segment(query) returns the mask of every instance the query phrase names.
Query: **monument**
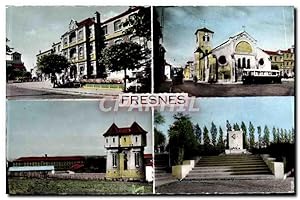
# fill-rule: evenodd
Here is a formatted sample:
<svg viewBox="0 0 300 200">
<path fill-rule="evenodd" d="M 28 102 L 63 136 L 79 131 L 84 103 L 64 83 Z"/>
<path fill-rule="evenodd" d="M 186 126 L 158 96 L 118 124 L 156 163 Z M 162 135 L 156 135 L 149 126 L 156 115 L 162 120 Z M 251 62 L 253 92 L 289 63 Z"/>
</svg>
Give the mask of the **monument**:
<svg viewBox="0 0 300 200">
<path fill-rule="evenodd" d="M 241 154 L 246 153 L 246 149 L 243 149 L 243 131 L 238 131 L 232 130 L 234 131 L 228 131 L 228 149 L 225 150 L 225 154 Z"/>
</svg>

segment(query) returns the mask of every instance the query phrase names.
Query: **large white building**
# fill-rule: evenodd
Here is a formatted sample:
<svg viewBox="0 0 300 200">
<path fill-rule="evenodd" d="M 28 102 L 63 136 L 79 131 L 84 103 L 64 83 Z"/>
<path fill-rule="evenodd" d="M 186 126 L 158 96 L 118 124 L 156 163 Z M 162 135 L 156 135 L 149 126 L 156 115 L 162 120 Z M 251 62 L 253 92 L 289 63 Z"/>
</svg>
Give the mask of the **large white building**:
<svg viewBox="0 0 300 200">
<path fill-rule="evenodd" d="M 112 79 L 118 81 L 122 81 L 124 77 L 124 71 L 116 72 L 110 72 L 106 67 L 99 64 L 100 54 L 101 51 L 104 47 L 123 42 L 128 42 L 130 41 L 138 43 L 142 45 L 147 45 L 147 42 L 145 38 L 141 38 L 128 33 L 126 31 L 131 25 L 124 26 L 123 23 L 125 22 L 140 10 L 142 7 L 130 7 L 128 10 L 118 15 L 101 22 L 100 12 L 95 12 L 95 17 L 87 18 L 79 22 L 72 19 L 69 23 L 67 31 L 61 35 L 60 42 L 53 43 L 52 48 L 43 52 L 39 52 L 36 57 L 37 57 L 37 63 L 41 57 L 50 53 L 54 53 L 63 55 L 73 64 L 67 72 L 65 72 L 68 76 L 77 80 L 93 78 L 99 78 Z M 144 69 L 140 69 L 132 71 L 128 69 L 127 74 L 130 77 L 135 77 L 135 75 Z"/>
</svg>

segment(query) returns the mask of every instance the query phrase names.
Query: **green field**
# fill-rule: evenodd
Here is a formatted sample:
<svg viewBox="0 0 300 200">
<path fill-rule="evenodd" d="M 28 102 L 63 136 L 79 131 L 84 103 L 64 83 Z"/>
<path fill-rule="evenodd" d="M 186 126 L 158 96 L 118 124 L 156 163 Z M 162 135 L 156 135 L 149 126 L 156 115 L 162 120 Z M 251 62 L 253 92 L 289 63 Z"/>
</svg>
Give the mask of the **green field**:
<svg viewBox="0 0 300 200">
<path fill-rule="evenodd" d="M 51 195 L 100 195 L 107 194 L 105 195 L 116 194 L 152 194 L 152 184 L 147 183 L 131 182 L 114 182 L 110 181 L 88 180 L 67 180 L 49 179 L 27 178 L 9 178 L 8 180 L 9 194 L 14 195 Z"/>
</svg>

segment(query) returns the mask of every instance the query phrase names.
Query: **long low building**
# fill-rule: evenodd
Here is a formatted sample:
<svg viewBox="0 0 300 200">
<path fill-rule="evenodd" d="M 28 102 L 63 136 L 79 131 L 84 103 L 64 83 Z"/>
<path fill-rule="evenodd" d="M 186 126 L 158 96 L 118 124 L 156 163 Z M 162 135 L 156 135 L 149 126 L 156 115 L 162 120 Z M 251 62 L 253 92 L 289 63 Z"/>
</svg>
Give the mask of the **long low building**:
<svg viewBox="0 0 300 200">
<path fill-rule="evenodd" d="M 55 172 L 54 166 L 13 166 L 8 168 L 8 176 L 34 176 L 45 175 L 50 174 L 48 173 L 54 174 Z"/>
</svg>

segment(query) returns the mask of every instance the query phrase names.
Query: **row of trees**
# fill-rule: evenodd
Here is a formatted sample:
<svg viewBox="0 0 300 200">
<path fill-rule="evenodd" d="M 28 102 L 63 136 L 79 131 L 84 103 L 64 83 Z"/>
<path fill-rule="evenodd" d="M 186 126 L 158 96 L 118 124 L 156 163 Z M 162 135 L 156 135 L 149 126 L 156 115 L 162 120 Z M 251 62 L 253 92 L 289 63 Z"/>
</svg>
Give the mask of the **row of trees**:
<svg viewBox="0 0 300 200">
<path fill-rule="evenodd" d="M 242 130 L 244 135 L 243 140 L 243 146 L 251 151 L 256 149 L 267 148 L 271 144 L 294 143 L 294 129 L 289 130 L 272 127 L 272 140 L 271 137 L 271 132 L 266 124 L 263 128 L 260 126 L 255 127 L 252 122 L 249 122 L 248 128 L 244 122 L 240 124 L 236 123 L 230 124 L 228 120 L 226 122 L 226 133 L 221 126 L 217 127 L 213 121 L 210 127 L 205 126 L 202 128 L 197 124 L 193 124 L 189 116 L 181 113 L 177 113 L 173 116 L 175 120 L 173 124 L 169 126 L 168 134 L 169 138 L 168 145 L 166 145 L 166 139 L 164 135 L 156 126 L 161 125 L 166 121 L 159 112 L 155 112 L 154 119 L 155 129 L 154 127 L 155 141 L 155 150 L 163 150 L 165 146 L 170 154 L 172 164 L 180 164 L 185 159 L 190 159 L 195 156 L 207 154 L 218 154 L 224 152 L 228 139 L 226 139 L 227 131 L 236 130 Z M 256 133 L 258 136 L 256 140 L 255 136 Z"/>
<path fill-rule="evenodd" d="M 105 47 L 101 50 L 99 58 L 100 67 L 105 67 L 106 70 L 113 72 L 120 71 L 124 71 L 124 87 L 126 90 L 126 79 L 128 79 L 126 72 L 128 70 L 133 70 L 141 68 L 143 65 L 145 69 L 138 81 L 142 84 L 141 92 L 150 92 L 151 86 L 151 72 L 150 68 L 151 64 L 151 54 L 149 49 L 147 45 L 147 41 L 151 40 L 151 12 L 150 8 L 141 8 L 137 14 L 131 16 L 131 18 L 124 22 L 122 26 L 126 27 L 130 25 L 124 32 L 124 34 L 130 34 L 140 38 L 144 38 L 144 44 L 142 45 L 132 42 L 124 42 Z M 39 68 L 42 73 L 49 74 L 53 76 L 57 73 L 61 73 L 72 65 L 63 55 L 57 55 L 51 54 L 41 58 L 38 64 Z"/>
</svg>

